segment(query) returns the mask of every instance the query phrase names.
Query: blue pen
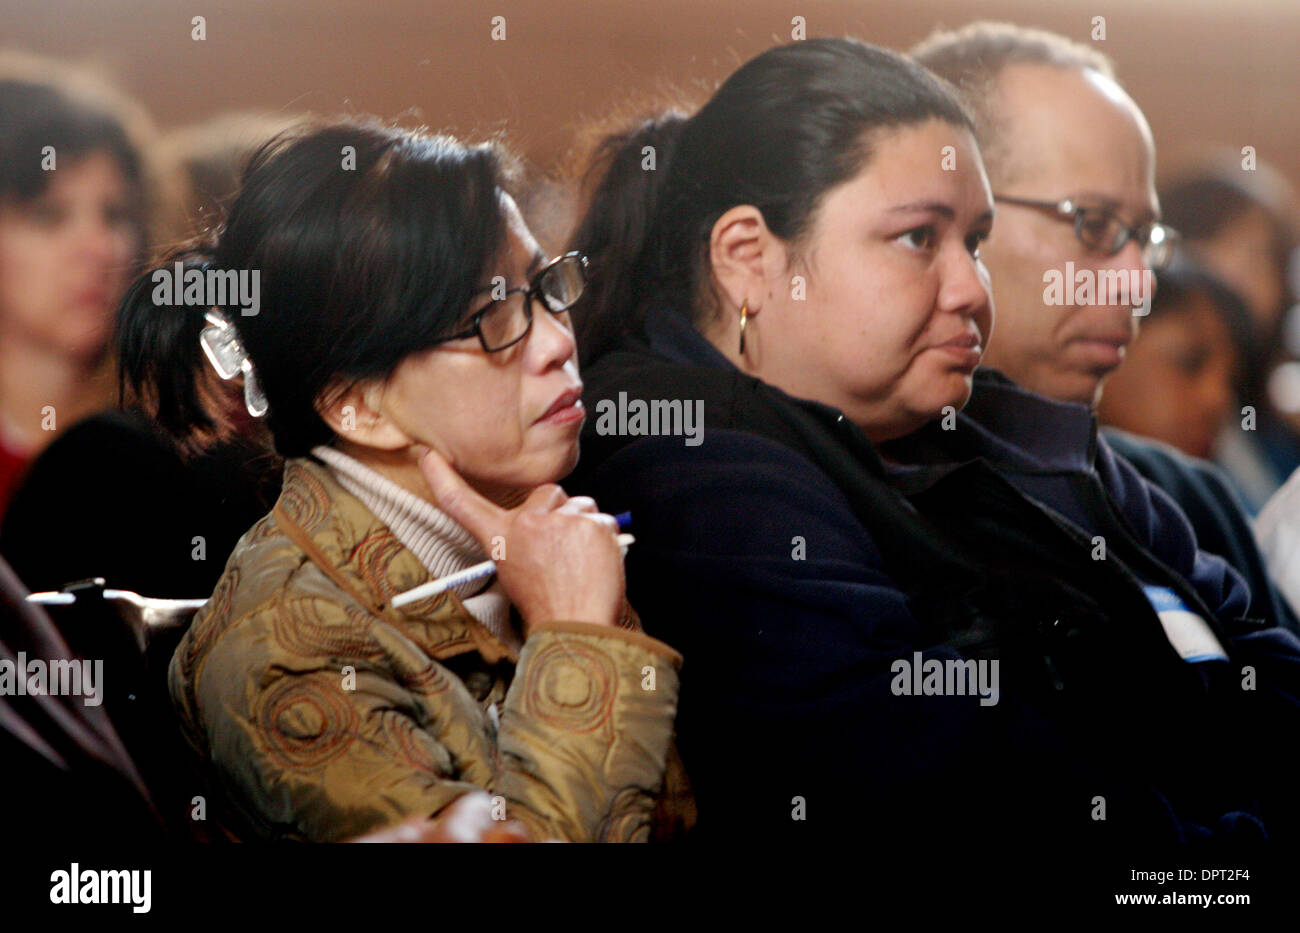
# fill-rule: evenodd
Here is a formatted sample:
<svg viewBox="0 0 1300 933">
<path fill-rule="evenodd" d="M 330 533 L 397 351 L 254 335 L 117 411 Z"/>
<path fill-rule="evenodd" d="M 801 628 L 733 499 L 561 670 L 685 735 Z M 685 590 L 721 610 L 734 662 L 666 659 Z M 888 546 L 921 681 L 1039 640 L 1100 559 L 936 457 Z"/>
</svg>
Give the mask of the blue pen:
<svg viewBox="0 0 1300 933">
<path fill-rule="evenodd" d="M 489 577 L 497 571 L 495 561 L 488 560 L 461 571 L 421 585 L 394 597 L 391 604 L 395 608 L 438 594 L 457 586 Z M 631 524 L 631 512 L 623 512 L 614 516 L 620 530 Z M 630 534 L 619 534 L 616 539 L 626 554 L 626 548 L 636 539 Z"/>
</svg>

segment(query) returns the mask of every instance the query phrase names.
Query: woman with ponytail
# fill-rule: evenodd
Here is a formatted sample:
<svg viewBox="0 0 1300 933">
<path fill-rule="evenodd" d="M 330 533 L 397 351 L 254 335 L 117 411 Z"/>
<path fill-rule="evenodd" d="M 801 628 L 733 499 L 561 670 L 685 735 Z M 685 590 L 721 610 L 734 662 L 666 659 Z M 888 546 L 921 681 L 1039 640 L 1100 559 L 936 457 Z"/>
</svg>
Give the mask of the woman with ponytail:
<svg viewBox="0 0 1300 933">
<path fill-rule="evenodd" d="M 124 377 L 162 425 L 182 437 L 223 428 L 231 386 L 245 417 L 262 423 L 284 465 L 283 489 L 273 510 L 244 536 L 171 662 L 170 687 L 187 740 L 217 791 L 225 826 L 239 838 L 339 840 L 442 811 L 471 790 L 485 790 L 537 840 L 645 840 L 663 779 L 675 705 L 677 653 L 643 634 L 625 601 L 616 520 L 554 486 L 576 463 L 583 412 L 569 308 L 585 285 L 584 259 L 574 254 L 546 260 L 506 192 L 507 163 L 499 150 L 357 121 L 302 128 L 267 144 L 251 160 L 224 225 L 208 244 L 169 259 L 135 283 L 122 310 L 119 338 Z M 436 592 L 410 592 L 489 560 L 496 560 L 497 578 L 456 576 Z M 648 668 L 655 672 L 655 690 L 642 689 Z"/>
<path fill-rule="evenodd" d="M 1179 657 L 1142 585 L 1156 586 L 1203 619 L 1236 656 L 1246 590 L 1221 560 L 1198 552 L 1185 518 L 1105 447 L 1087 410 L 1032 396 L 998 374 L 976 370 L 993 327 L 989 282 L 978 252 L 993 223 L 993 202 L 967 114 L 950 87 L 905 57 L 849 39 L 815 39 L 771 49 L 743 65 L 695 115 L 659 118 L 627 131 L 600 151 L 587 213 L 574 238 L 602 285 L 576 308 L 590 411 L 580 466 L 565 486 L 637 515 L 638 546 L 628 557 L 629 592 L 650 632 L 678 646 L 688 659 L 677 732 L 705 836 L 839 837 L 850 823 L 884 844 L 961 836 L 1057 846 L 1123 839 L 1186 838 L 1256 822 L 1231 819 L 1257 761 L 1230 774 L 1186 731 L 1207 721 L 1234 720 L 1245 747 L 1258 712 L 1242 708 L 1241 693 Z M 651 147 L 655 172 L 637 159 Z M 1107 820 L 1091 816 L 1102 797 Z"/>
</svg>

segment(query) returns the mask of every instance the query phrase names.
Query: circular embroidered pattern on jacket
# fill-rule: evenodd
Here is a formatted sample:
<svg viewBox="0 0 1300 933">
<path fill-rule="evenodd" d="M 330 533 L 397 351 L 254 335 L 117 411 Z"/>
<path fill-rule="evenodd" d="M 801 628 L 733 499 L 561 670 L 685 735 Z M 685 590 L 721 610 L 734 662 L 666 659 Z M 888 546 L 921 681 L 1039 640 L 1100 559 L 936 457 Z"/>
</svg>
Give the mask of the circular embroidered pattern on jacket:
<svg viewBox="0 0 1300 933">
<path fill-rule="evenodd" d="M 370 633 L 372 617 L 353 609 L 350 604 L 345 604 L 343 614 L 339 614 L 336 607 L 331 606 L 326 615 L 319 612 L 319 604 L 307 599 L 285 601 L 275 612 L 272 621 L 272 635 L 277 645 L 292 653 L 306 657 L 325 657 L 347 659 L 368 659 L 382 657 L 383 650 Z"/>
<path fill-rule="evenodd" d="M 413 672 L 406 669 L 396 669 L 395 673 L 400 683 L 407 689 L 427 697 L 431 697 L 444 693 L 450 689 L 452 683 L 448 672 L 438 664 L 431 662 L 421 670 Z"/>
<path fill-rule="evenodd" d="M 269 754 L 278 764 L 292 768 L 309 768 L 322 766 L 342 754 L 351 742 L 357 727 L 357 711 L 344 696 L 337 685 L 323 687 L 317 683 L 295 679 L 284 679 L 264 692 L 259 699 L 258 717 Z"/>
<path fill-rule="evenodd" d="M 305 469 L 296 464 L 291 463 L 287 466 L 284 484 L 279 504 L 289 518 L 310 535 L 319 524 L 324 521 L 330 510 L 330 497 L 320 482 Z"/>
<path fill-rule="evenodd" d="M 643 789 L 635 786 L 622 787 L 614 796 L 608 814 L 597 830 L 594 838 L 599 842 L 649 842 L 652 818 L 656 799 Z"/>
<path fill-rule="evenodd" d="M 394 558 L 404 549 L 404 545 L 386 528 L 382 528 L 368 536 L 354 547 L 350 556 L 364 579 L 379 592 L 385 601 L 389 600 L 395 593 L 388 579 L 388 569 Z"/>
<path fill-rule="evenodd" d="M 381 727 L 386 740 L 401 760 L 419 770 L 429 772 L 441 777 L 451 774 L 451 756 L 430 734 L 420 729 L 413 720 L 399 712 L 391 711 L 383 717 Z"/>
<path fill-rule="evenodd" d="M 257 522 L 245 535 L 239 543 L 246 548 L 255 544 L 284 534 L 269 514 Z"/>
<path fill-rule="evenodd" d="M 551 644 L 532 656 L 524 686 L 525 713 L 553 727 L 572 732 L 591 732 L 605 725 L 611 718 L 616 691 L 616 670 L 610 658 L 596 648 L 575 641 Z"/>
</svg>

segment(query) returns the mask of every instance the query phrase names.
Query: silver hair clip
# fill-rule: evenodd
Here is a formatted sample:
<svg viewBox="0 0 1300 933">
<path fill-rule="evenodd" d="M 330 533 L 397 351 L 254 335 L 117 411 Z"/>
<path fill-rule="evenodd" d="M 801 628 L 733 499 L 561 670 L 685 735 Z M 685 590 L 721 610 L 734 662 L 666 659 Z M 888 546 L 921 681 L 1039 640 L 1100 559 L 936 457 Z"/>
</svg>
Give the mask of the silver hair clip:
<svg viewBox="0 0 1300 933">
<path fill-rule="evenodd" d="M 209 311 L 204 315 L 209 325 L 201 331 L 200 344 L 208 360 L 222 380 L 230 380 L 241 374 L 244 378 L 244 393 L 247 410 L 253 417 L 262 418 L 267 412 L 269 406 L 248 356 L 238 339 L 234 328 L 225 316 L 216 311 Z"/>
</svg>

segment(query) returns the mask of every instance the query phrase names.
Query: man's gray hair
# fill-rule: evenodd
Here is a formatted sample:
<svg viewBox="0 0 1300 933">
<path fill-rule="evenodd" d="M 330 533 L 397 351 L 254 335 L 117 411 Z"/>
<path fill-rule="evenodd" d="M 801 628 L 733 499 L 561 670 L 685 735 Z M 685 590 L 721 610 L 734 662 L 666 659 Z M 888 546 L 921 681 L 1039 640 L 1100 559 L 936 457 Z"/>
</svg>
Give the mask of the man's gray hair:
<svg viewBox="0 0 1300 933">
<path fill-rule="evenodd" d="M 1004 128 L 995 107 L 994 95 L 1001 71 L 1007 66 L 1021 64 L 1041 65 L 1066 70 L 1093 70 L 1113 80 L 1116 74 L 1112 60 L 1097 49 L 1048 31 L 992 21 L 979 21 L 955 30 L 937 30 L 910 50 L 909 54 L 917 62 L 957 87 L 975 119 L 977 140 L 989 166 L 990 175 L 1004 176 L 1003 164 L 1009 154 L 1002 145 L 1001 135 Z"/>
</svg>

